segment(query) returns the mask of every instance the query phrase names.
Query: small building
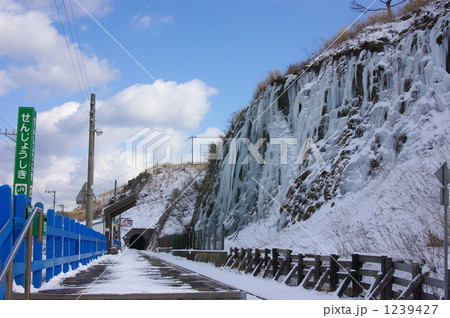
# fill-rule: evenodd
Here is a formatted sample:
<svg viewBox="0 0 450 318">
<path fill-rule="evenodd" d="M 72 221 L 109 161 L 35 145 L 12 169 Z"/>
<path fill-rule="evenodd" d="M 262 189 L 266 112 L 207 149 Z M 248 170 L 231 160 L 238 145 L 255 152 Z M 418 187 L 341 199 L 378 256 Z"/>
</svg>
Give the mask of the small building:
<svg viewBox="0 0 450 318">
<path fill-rule="evenodd" d="M 102 219 L 96 219 L 98 220 L 94 220 L 92 224 L 92 229 L 100 233 L 105 234 L 104 227 L 104 220 Z"/>
</svg>

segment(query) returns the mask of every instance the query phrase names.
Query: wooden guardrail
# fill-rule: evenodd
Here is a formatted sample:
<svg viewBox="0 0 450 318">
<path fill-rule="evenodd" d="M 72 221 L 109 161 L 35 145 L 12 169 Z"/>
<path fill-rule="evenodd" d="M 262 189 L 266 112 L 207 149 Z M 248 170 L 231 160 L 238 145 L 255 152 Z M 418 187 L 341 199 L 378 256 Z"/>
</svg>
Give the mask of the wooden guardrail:
<svg viewBox="0 0 450 318">
<path fill-rule="evenodd" d="M 50 208 L 46 216 L 47 222 L 39 222 L 36 216 L 31 237 L 27 236 L 26 242 L 22 243 L 14 259 L 12 277 L 17 284 L 26 287 L 27 265 L 26 259 L 27 245 L 30 254 L 32 250 L 31 267 L 27 270 L 32 272 L 32 283 L 35 288 L 39 288 L 44 280 L 48 281 L 59 273 L 68 271 L 77 268 L 80 264 L 84 265 L 106 252 L 106 237 L 86 226 L 55 213 Z M 11 252 L 13 245 L 21 233 L 27 218 L 27 210 L 30 205 L 30 199 L 23 194 L 12 197 L 10 186 L 2 185 L 0 189 L 0 270 L 2 270 L 6 259 Z M 9 287 L 5 282 L 0 282 L 0 299 L 5 299 Z M 36 203 L 40 208 L 44 210 L 42 204 Z"/>
<path fill-rule="evenodd" d="M 335 293 L 339 297 L 345 295 L 349 297 L 362 297 L 366 299 L 380 299 L 384 300 L 397 299 L 425 299 L 429 300 L 440 299 L 444 292 L 444 281 L 423 275 L 421 266 L 417 263 L 408 263 L 397 261 L 393 261 L 391 257 L 359 254 L 353 254 L 351 259 L 343 259 L 338 255 L 296 254 L 287 249 L 258 249 L 230 248 L 227 260 L 223 266 L 236 269 L 245 273 L 278 281 L 290 286 L 301 286 L 307 289 L 322 290 Z"/>
</svg>

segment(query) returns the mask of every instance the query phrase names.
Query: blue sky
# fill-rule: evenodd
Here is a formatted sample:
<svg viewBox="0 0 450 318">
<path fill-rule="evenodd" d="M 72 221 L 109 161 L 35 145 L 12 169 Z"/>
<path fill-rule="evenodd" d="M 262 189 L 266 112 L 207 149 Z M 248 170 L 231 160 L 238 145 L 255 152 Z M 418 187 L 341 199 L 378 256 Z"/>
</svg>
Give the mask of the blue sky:
<svg viewBox="0 0 450 318">
<path fill-rule="evenodd" d="M 190 135 L 214 136 L 226 128 L 232 113 L 248 105 L 258 82 L 274 69 L 284 72 L 290 64 L 301 62 L 319 46 L 322 41 L 331 37 L 340 29 L 352 23 L 360 15 L 349 9 L 350 0 L 227 0 L 169 0 L 165 1 L 121 0 L 56 0 L 57 8 L 54 0 L 0 0 L 0 103 L 0 130 L 15 128 L 18 106 L 34 106 L 38 113 L 35 184 L 36 199 L 48 204 L 52 200 L 44 193 L 45 189 L 58 188 L 57 201 L 70 205 L 84 181 L 86 173 L 88 116 L 86 98 L 91 92 L 96 93 L 98 102 L 97 125 L 105 131 L 102 137 L 97 138 L 95 188 L 97 194 L 112 188 L 115 179 L 122 183 L 140 172 L 125 164 L 125 141 L 133 134 L 146 127 L 159 130 L 173 137 L 179 147 L 174 153 L 174 161 L 186 161 L 190 156 Z M 12 184 L 13 142 L 4 136 L 0 136 L 1 165 L 0 170 L 0 183 Z M 373 1 L 361 1 L 368 4 Z"/>
</svg>

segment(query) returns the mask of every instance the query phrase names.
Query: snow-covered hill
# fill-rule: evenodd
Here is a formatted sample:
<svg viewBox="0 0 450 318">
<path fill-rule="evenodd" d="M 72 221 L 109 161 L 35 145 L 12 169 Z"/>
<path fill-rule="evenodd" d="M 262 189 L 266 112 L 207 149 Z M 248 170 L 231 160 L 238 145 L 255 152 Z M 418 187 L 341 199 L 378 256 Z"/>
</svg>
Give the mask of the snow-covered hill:
<svg viewBox="0 0 450 318">
<path fill-rule="evenodd" d="M 198 190 L 204 174 L 204 167 L 200 165 L 186 165 L 182 167 L 178 165 L 166 165 L 144 173 L 128 183 L 130 184 L 121 195 L 126 196 L 129 191 L 137 192 L 139 198 L 136 206 L 121 214 L 121 218 L 128 218 L 134 221 L 132 227 L 122 227 L 121 234 L 123 236 L 132 228 L 150 228 L 155 229 L 155 243 L 158 237 L 174 234 L 179 234 L 189 231 Z"/>
<path fill-rule="evenodd" d="M 227 230 L 227 245 L 242 247 L 272 247 L 291 248 L 297 251 L 328 253 L 370 252 L 386 254 L 428 263 L 431 267 L 440 266 L 437 255 L 443 236 L 439 199 L 439 184 L 432 174 L 445 160 L 450 161 L 450 27 L 449 4 L 445 1 L 432 1 L 430 5 L 390 23 L 370 25 L 357 36 L 321 55 L 296 73 L 275 79 L 274 83 L 262 90 L 246 109 L 236 115 L 224 142 L 222 155 L 206 176 L 195 219 L 195 230 L 224 223 Z"/>
</svg>

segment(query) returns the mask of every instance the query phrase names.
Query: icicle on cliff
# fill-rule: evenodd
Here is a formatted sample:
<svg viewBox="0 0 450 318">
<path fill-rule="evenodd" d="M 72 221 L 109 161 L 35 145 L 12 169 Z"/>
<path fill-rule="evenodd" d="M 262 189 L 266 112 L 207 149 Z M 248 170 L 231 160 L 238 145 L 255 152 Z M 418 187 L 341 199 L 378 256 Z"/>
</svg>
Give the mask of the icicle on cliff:
<svg viewBox="0 0 450 318">
<path fill-rule="evenodd" d="M 225 225 L 228 236 L 259 220 L 273 218 L 273 228 L 279 231 L 294 221 L 300 222 L 309 218 L 325 204 L 362 190 L 382 167 L 393 167 L 400 162 L 417 160 L 432 148 L 441 146 L 449 140 L 450 113 L 449 3 L 437 2 L 387 24 L 377 24 L 367 27 L 358 35 L 321 55 L 295 74 L 280 77 L 259 93 L 249 106 L 237 115 L 225 137 L 221 159 L 211 166 L 197 203 L 193 224 L 196 231 L 210 225 Z"/>
</svg>

